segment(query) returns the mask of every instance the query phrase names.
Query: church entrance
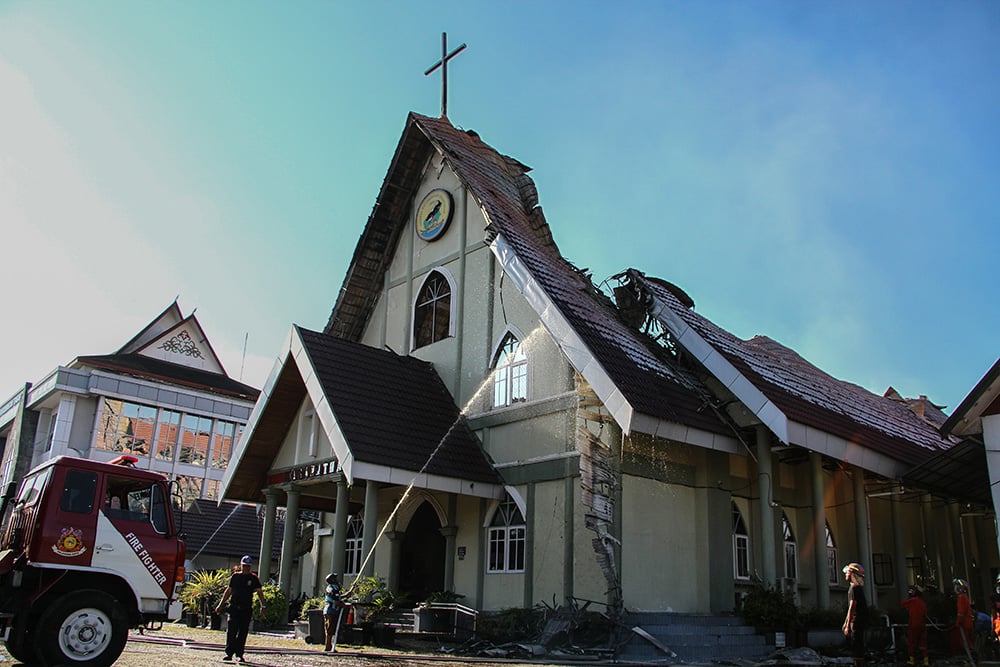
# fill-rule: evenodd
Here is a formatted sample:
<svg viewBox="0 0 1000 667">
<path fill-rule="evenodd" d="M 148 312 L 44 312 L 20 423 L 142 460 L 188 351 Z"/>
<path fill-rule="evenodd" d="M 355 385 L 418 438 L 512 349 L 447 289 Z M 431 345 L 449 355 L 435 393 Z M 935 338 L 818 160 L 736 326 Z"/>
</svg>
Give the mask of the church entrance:
<svg viewBox="0 0 1000 667">
<path fill-rule="evenodd" d="M 429 503 L 424 502 L 416 511 L 410 521 L 403 537 L 400 560 L 399 594 L 415 604 L 426 599 L 429 594 L 443 590 L 446 541 L 440 530 L 441 526 L 436 513 Z"/>
</svg>

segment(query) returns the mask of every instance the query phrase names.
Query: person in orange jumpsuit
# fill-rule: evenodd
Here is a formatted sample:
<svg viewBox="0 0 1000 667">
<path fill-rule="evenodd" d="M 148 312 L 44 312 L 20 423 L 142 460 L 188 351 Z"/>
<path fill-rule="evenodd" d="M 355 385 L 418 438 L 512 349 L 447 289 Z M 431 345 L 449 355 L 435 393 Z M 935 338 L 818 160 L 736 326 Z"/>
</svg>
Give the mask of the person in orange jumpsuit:
<svg viewBox="0 0 1000 667">
<path fill-rule="evenodd" d="M 926 606 L 920 590 L 917 586 L 909 586 L 908 591 L 908 598 L 902 601 L 900 605 L 908 611 L 908 665 L 914 665 L 918 646 L 923 654 L 923 666 L 929 665 L 929 656 L 927 643 Z"/>
<path fill-rule="evenodd" d="M 973 628 L 973 618 L 970 599 L 968 595 L 968 585 L 966 581 L 959 578 L 953 580 L 954 591 L 956 595 L 956 617 L 955 626 L 959 634 L 958 641 L 959 643 L 957 648 L 961 651 L 966 649 L 970 650 L 973 646 L 972 634 Z"/>
</svg>

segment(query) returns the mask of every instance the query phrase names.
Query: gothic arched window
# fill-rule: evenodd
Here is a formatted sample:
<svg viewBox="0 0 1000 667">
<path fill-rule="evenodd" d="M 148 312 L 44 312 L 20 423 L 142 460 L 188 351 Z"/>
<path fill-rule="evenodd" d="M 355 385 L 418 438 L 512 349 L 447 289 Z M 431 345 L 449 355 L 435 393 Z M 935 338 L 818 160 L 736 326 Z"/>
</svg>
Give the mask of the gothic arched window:
<svg viewBox="0 0 1000 667">
<path fill-rule="evenodd" d="M 424 281 L 414 305 L 413 335 L 414 349 L 419 348 L 449 337 L 450 329 L 452 290 L 450 282 L 441 272 L 435 270 L 431 272 Z"/>
<path fill-rule="evenodd" d="M 494 357 L 492 366 L 494 375 L 493 407 L 502 407 L 526 400 L 527 396 L 527 360 L 523 347 L 517 337 L 509 331 L 503 338 Z"/>
<path fill-rule="evenodd" d="M 791 525 L 786 514 L 782 511 L 782 525 L 785 556 L 785 570 L 784 577 L 790 579 L 797 579 L 797 548 L 795 536 Z"/>
<path fill-rule="evenodd" d="M 363 519 L 363 515 L 358 514 L 352 517 L 348 524 L 346 534 L 346 544 L 345 549 L 346 553 L 345 568 L 344 575 L 355 575 L 359 574 L 362 561 Z"/>
<path fill-rule="evenodd" d="M 525 564 L 526 526 L 524 515 L 509 493 L 497 507 L 488 528 L 488 557 L 487 572 L 493 573 L 516 572 L 523 572 Z"/>
<path fill-rule="evenodd" d="M 736 504 L 732 501 L 731 506 L 733 530 L 734 568 L 734 577 L 739 580 L 750 580 L 750 554 L 749 535 L 742 514 Z"/>
<path fill-rule="evenodd" d="M 828 583 L 832 585 L 838 585 L 841 580 L 838 568 L 838 559 L 836 543 L 828 522 L 825 527 L 826 535 L 827 569 L 828 571 Z"/>
</svg>

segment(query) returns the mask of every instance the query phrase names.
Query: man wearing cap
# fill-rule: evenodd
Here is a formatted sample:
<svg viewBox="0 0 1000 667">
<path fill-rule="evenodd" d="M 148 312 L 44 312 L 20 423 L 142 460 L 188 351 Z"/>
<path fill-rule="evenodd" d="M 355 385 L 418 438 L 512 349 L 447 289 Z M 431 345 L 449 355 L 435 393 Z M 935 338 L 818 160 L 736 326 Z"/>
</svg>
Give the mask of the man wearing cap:
<svg viewBox="0 0 1000 667">
<path fill-rule="evenodd" d="M 226 602 L 231 600 L 229 608 L 229 618 L 224 661 L 232 661 L 234 656 L 239 662 L 244 662 L 244 651 L 252 614 L 252 600 L 254 592 L 258 596 L 262 614 L 265 607 L 261 581 L 252 571 L 253 560 L 248 554 L 241 558 L 239 571 L 233 574 L 219 604 L 215 612 L 220 613 Z"/>
</svg>

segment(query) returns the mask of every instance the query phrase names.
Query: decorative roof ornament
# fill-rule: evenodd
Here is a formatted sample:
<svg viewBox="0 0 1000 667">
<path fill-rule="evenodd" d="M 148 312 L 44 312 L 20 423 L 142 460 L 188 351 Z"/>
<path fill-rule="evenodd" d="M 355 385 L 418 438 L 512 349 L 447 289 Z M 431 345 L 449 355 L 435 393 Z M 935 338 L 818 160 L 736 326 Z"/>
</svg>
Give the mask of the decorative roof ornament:
<svg viewBox="0 0 1000 667">
<path fill-rule="evenodd" d="M 424 72 L 425 76 L 429 75 L 439 68 L 442 70 L 442 105 L 441 118 L 447 118 L 447 73 L 448 61 L 465 49 L 467 45 L 463 43 L 453 51 L 447 54 L 447 32 L 442 32 L 442 54 L 441 59 Z"/>
<path fill-rule="evenodd" d="M 181 331 L 157 347 L 171 352 L 200 359 L 205 359 L 192 338 L 190 336 L 187 331 Z"/>
</svg>

